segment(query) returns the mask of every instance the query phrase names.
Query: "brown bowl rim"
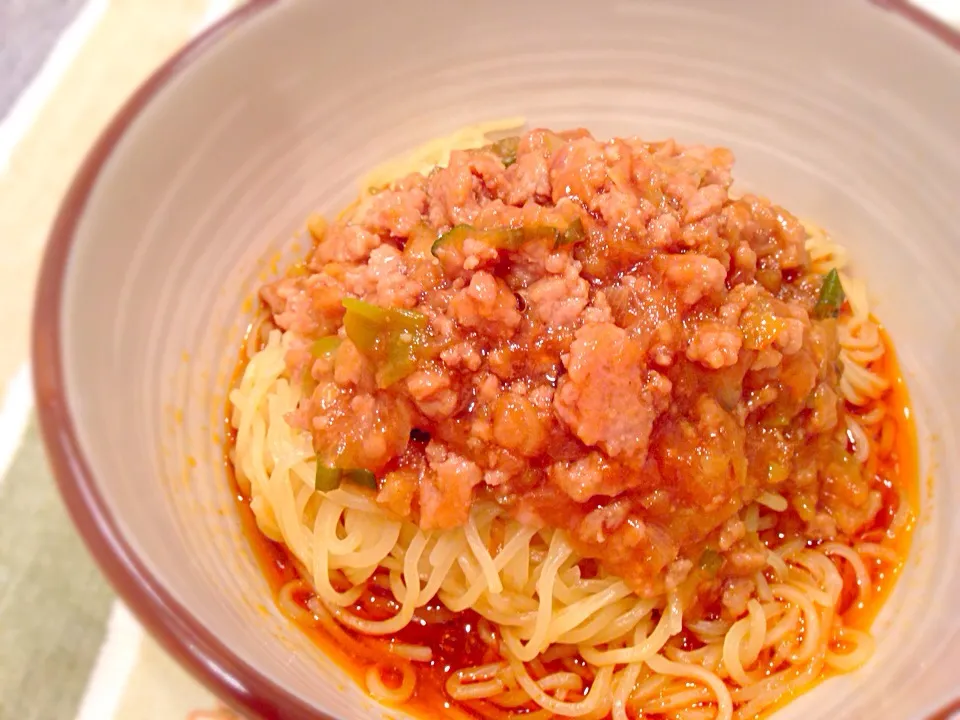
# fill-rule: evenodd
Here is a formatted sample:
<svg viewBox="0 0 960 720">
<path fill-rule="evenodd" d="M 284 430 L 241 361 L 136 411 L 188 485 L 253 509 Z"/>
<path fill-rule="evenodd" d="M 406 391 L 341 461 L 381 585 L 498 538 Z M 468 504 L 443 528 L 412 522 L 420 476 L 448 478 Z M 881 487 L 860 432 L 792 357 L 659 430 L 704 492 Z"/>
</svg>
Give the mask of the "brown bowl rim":
<svg viewBox="0 0 960 720">
<path fill-rule="evenodd" d="M 255 667 L 239 659 L 155 578 L 126 540 L 98 488 L 82 450 L 68 406 L 61 349 L 62 289 L 74 236 L 100 172 L 125 132 L 156 95 L 213 47 L 278 0 L 249 0 L 185 44 L 150 76 L 120 108 L 84 159 L 60 205 L 48 239 L 37 284 L 32 331 L 32 364 L 35 397 L 42 437 L 62 499 L 90 553 L 124 602 L 161 646 L 212 692 L 249 718 L 304 718 L 335 720 L 266 677 Z M 905 0 L 867 0 L 901 16 L 960 52 L 960 32 Z M 928 720 L 944 720 L 960 709 L 960 696 L 928 716 Z"/>
</svg>

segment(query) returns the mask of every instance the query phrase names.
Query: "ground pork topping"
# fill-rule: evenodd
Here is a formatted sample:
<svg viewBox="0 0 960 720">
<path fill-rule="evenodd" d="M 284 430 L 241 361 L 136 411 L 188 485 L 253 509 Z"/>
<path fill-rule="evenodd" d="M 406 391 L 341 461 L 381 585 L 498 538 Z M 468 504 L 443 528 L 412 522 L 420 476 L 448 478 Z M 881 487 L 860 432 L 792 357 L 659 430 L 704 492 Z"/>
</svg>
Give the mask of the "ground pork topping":
<svg viewBox="0 0 960 720">
<path fill-rule="evenodd" d="M 291 378 L 303 383 L 303 400 L 287 421 L 312 434 L 318 458 L 330 466 L 363 468 L 376 474 L 378 502 L 428 529 L 458 527 L 478 501 L 497 502 L 521 520 L 566 530 L 580 553 L 625 578 L 641 594 L 681 586 L 710 537 L 733 553 L 723 571 L 736 580 L 754 573 L 762 560 L 734 516 L 768 488 L 784 496 L 803 522 L 827 537 L 854 531 L 876 514 L 877 500 L 847 453 L 834 321 L 813 313 L 822 281 L 808 266 L 803 226 L 784 209 L 756 195 L 731 196 L 732 154 L 725 149 L 629 138 L 601 141 L 583 130 L 556 132 L 538 128 L 509 143 L 453 153 L 446 166 L 375 189 L 316 237 L 308 262 L 259 292 L 274 325 L 295 337 L 286 356 Z M 724 603 L 739 610 L 739 580 L 725 587 Z"/>
</svg>

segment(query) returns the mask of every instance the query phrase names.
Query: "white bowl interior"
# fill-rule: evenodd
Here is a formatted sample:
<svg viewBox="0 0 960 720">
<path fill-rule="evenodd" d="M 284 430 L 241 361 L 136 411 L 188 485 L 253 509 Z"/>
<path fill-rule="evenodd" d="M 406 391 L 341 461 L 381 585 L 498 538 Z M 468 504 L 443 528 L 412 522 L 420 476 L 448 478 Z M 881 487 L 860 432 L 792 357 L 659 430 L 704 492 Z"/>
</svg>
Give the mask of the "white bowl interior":
<svg viewBox="0 0 960 720">
<path fill-rule="evenodd" d="M 960 350 L 960 237 L 954 215 L 960 178 L 960 57 L 897 17 L 865 1 L 780 3 L 756 0 L 585 3 L 568 0 L 550 3 L 418 3 L 428 22 L 409 3 L 289 1 L 269 6 L 209 50 L 162 91 L 134 123 L 107 163 L 84 212 L 68 263 L 62 328 L 69 406 L 101 491 L 136 552 L 175 597 L 243 659 L 317 708 L 344 719 L 379 716 L 372 703 L 275 609 L 239 526 L 222 465 L 223 405 L 255 289 L 279 257 L 305 252 L 294 238 L 310 211 L 334 212 L 351 198 L 362 172 L 397 152 L 471 122 L 521 114 L 534 126 L 586 126 L 599 136 L 626 134 L 728 145 L 736 153 L 739 182 L 822 224 L 850 248 L 857 272 L 868 280 L 878 313 L 896 343 L 916 409 L 922 459 L 922 518 L 906 572 L 875 626 L 878 645 L 874 659 L 860 672 L 829 680 L 776 714 L 778 718 L 918 718 L 957 690 L 960 571 L 960 524 L 950 520 L 960 498 L 960 386 L 953 373 Z"/>
</svg>

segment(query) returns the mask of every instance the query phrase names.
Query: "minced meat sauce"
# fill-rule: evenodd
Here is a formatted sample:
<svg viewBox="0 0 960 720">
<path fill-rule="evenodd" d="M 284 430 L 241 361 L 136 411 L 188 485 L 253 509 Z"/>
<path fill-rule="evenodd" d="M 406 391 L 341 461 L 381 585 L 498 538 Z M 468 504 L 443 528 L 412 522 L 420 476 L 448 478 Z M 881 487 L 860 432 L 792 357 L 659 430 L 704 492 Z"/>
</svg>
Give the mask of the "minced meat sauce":
<svg viewBox="0 0 960 720">
<path fill-rule="evenodd" d="M 710 547 L 723 552 L 723 577 L 750 576 L 766 563 L 756 533 L 746 532 L 736 513 L 766 491 L 787 498 L 789 523 L 810 538 L 849 536 L 873 521 L 880 507 L 845 442 L 835 312 L 819 312 L 824 279 L 809 270 L 803 226 L 789 212 L 758 196 L 730 196 L 732 154 L 725 149 L 632 139 L 596 140 L 584 129 L 558 133 L 537 130 L 478 150 L 452 152 L 448 167 L 406 177 L 372 192 L 321 233 L 308 261 L 260 291 L 274 324 L 293 336 L 287 360 L 292 378 L 304 383 L 305 396 L 288 422 L 312 433 L 321 468 L 367 470 L 382 505 L 430 530 L 465 524 L 472 502 L 495 500 L 523 523 L 565 528 L 580 553 L 625 579 L 642 595 L 678 588 Z"/>
</svg>

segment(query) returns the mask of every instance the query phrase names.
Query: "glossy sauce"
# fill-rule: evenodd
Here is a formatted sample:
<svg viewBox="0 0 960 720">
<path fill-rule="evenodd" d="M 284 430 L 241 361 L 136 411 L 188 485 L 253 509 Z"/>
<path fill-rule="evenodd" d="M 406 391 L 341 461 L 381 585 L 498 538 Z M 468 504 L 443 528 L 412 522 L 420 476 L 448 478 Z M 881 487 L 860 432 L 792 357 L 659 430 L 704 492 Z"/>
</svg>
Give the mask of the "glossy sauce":
<svg viewBox="0 0 960 720">
<path fill-rule="evenodd" d="M 893 432 L 891 452 L 884 460 L 875 463 L 876 482 L 883 486 L 883 506 L 872 526 L 859 535 L 862 541 L 880 544 L 892 550 L 900 561 L 893 565 L 878 560 L 873 567 L 867 562 L 874 583 L 867 601 L 850 605 L 842 614 L 845 625 L 867 631 L 893 588 L 909 550 L 919 502 L 918 465 L 915 428 L 905 383 L 887 334 L 881 331 L 887 353 L 874 369 L 886 376 L 891 386 L 883 401 L 888 409 L 884 422 L 893 423 L 885 432 Z M 446 680 L 454 670 L 500 660 L 480 638 L 476 625 L 483 620 L 470 610 L 456 615 L 433 603 L 415 614 L 413 622 L 396 636 L 396 641 L 430 647 L 434 653 L 431 663 L 412 663 L 417 680 L 413 697 L 402 706 L 404 711 L 420 717 L 478 718 L 507 718 L 514 714 L 485 702 L 453 703 L 444 690 Z M 301 577 L 296 562 L 284 546 L 269 540 L 259 531 L 248 501 L 239 490 L 228 454 L 236 438 L 227 413 L 225 466 L 235 495 L 243 530 L 276 597 L 286 584 Z M 389 666 L 391 656 L 382 640 L 374 640 L 345 630 L 334 636 L 318 624 L 311 626 L 297 622 L 300 629 L 363 689 L 371 654 L 378 655 Z M 360 616 L 379 620 L 392 614 L 393 597 L 375 587 L 360 597 L 353 611 Z M 903 504 L 909 509 L 908 518 L 897 533 L 887 534 L 891 522 Z M 570 658 L 543 663 L 547 669 L 576 670 L 580 662 Z M 856 598 L 856 577 L 844 566 L 845 594 Z M 700 644 L 686 631 L 673 641 L 685 649 L 693 649 Z M 762 713 L 767 716 L 793 699 L 798 693 L 790 693 Z M 247 362 L 246 352 L 242 352 L 234 380 L 238 380 Z M 826 669 L 816 681 L 799 692 L 804 692 L 833 674 Z"/>
<path fill-rule="evenodd" d="M 894 441 L 890 454 L 882 461 L 877 462 L 875 472 L 877 483 L 883 487 L 883 505 L 871 527 L 859 534 L 862 541 L 875 542 L 891 549 L 899 560 L 893 565 L 878 560 L 871 565 L 865 558 L 873 582 L 867 601 L 852 602 L 857 595 L 856 578 L 848 564 L 843 563 L 841 573 L 844 579 L 844 592 L 840 602 L 844 626 L 868 632 L 895 586 L 898 577 L 908 557 L 919 508 L 919 485 L 916 429 L 905 381 L 888 334 L 881 327 L 880 332 L 886 353 L 873 369 L 887 379 L 890 387 L 882 401 L 888 410 L 884 422 L 892 422 L 895 428 Z M 816 685 L 840 673 L 825 668 L 815 681 L 798 692 L 788 693 L 762 713 L 761 717 L 767 717 Z M 902 506 L 907 508 L 909 516 L 897 533 L 887 533 L 891 522 Z"/>
<path fill-rule="evenodd" d="M 868 602 L 854 604 L 845 609 L 843 616 L 846 625 L 867 631 L 886 601 L 908 556 L 919 507 L 918 463 L 916 430 L 905 382 L 888 335 L 881 328 L 881 335 L 886 351 L 876 370 L 888 380 L 890 387 L 883 401 L 886 405 L 887 411 L 884 422 L 889 423 L 893 432 L 893 443 L 889 455 L 876 463 L 875 482 L 882 487 L 883 505 L 872 526 L 861 532 L 860 537 L 863 541 L 878 543 L 893 550 L 900 562 L 894 566 L 878 561 L 872 567 L 867 564 L 874 582 Z M 905 506 L 909 514 L 905 524 L 894 533 L 887 533 L 897 512 Z M 845 588 L 853 584 L 845 575 Z"/>
</svg>

